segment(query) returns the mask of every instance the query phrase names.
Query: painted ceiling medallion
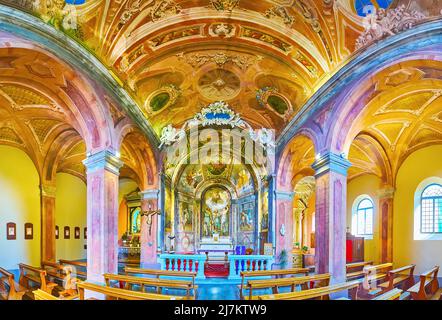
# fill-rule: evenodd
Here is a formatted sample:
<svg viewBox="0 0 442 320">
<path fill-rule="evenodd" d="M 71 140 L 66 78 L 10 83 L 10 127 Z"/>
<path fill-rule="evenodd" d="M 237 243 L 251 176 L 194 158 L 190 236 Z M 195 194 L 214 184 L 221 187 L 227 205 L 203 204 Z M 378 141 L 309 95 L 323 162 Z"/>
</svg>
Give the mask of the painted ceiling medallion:
<svg viewBox="0 0 442 320">
<path fill-rule="evenodd" d="M 277 88 L 271 87 L 265 87 L 260 89 L 256 93 L 256 98 L 260 106 L 264 107 L 272 111 L 285 120 L 288 120 L 293 113 L 293 109 L 290 104 L 285 97 L 280 94 Z"/>
<path fill-rule="evenodd" d="M 181 95 L 181 89 L 172 84 L 164 86 L 158 90 L 154 91 L 149 97 L 146 102 L 146 108 L 149 114 L 156 113 L 166 108 L 173 106 Z"/>
<path fill-rule="evenodd" d="M 211 4 L 212 4 L 213 8 L 219 11 L 231 11 L 238 6 L 239 2 L 239 0 L 210 0 Z"/>
<path fill-rule="evenodd" d="M 233 98 L 239 94 L 241 86 L 240 78 L 232 72 L 224 69 L 216 69 L 210 71 L 206 73 L 199 79 L 198 83 L 198 87 L 202 95 L 208 99 L 213 100 L 228 100 Z"/>
</svg>

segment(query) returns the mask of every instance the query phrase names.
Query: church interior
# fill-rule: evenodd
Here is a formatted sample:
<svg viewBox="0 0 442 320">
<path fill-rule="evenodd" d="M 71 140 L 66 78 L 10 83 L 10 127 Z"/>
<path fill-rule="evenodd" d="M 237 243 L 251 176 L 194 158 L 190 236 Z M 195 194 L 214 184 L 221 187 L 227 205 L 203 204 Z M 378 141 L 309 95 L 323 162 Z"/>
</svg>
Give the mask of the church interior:
<svg viewBox="0 0 442 320">
<path fill-rule="evenodd" d="M 431 0 L 0 0 L 0 300 L 9 300 L 377 300 L 442 300 L 439 268 L 442 264 L 442 163 L 437 160 L 442 154 L 442 1 Z"/>
</svg>

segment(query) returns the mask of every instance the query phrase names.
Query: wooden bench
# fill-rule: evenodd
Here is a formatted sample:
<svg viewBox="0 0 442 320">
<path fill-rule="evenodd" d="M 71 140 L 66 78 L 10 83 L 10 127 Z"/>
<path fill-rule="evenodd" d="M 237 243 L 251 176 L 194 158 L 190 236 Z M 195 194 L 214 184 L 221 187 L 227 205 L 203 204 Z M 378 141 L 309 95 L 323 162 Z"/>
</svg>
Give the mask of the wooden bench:
<svg viewBox="0 0 442 320">
<path fill-rule="evenodd" d="M 194 300 L 196 296 L 196 291 L 193 283 L 191 280 L 187 281 L 179 280 L 162 279 L 154 278 L 146 278 L 130 276 L 119 275 L 111 274 L 104 274 L 105 282 L 107 287 L 113 287 L 111 282 L 117 282 L 121 289 L 134 290 L 135 285 L 140 288 L 140 292 L 145 292 L 145 287 L 152 287 L 156 289 L 156 293 L 163 294 L 163 289 L 171 289 L 184 290 L 186 293 L 185 297 L 189 300 Z"/>
<path fill-rule="evenodd" d="M 69 266 L 73 267 L 72 272 L 73 275 L 78 278 L 84 280 L 87 278 L 87 262 L 66 260 L 60 259 L 59 262 L 62 266 Z"/>
<path fill-rule="evenodd" d="M 330 300 L 330 294 L 340 292 L 346 290 L 351 290 L 355 292 L 352 296 L 357 296 L 356 292 L 360 284 L 359 281 L 354 280 L 354 281 L 323 287 L 306 290 L 288 293 L 273 294 L 267 295 L 262 295 L 258 296 L 258 300 L 305 300 L 309 299 Z"/>
<path fill-rule="evenodd" d="M 0 295 L 1 299 L 6 300 L 22 300 L 23 296 L 27 291 L 26 289 L 15 282 L 14 275 L 6 270 L 0 267 Z"/>
<path fill-rule="evenodd" d="M 384 291 L 388 291 L 398 287 L 404 291 L 413 286 L 415 282 L 414 279 L 414 275 L 415 265 L 413 264 L 396 269 L 388 272 L 388 281 L 380 284 L 379 287 L 383 288 Z"/>
<path fill-rule="evenodd" d="M 420 281 L 418 282 L 412 287 L 406 291 L 410 293 L 413 300 L 442 300 L 442 288 L 439 288 L 439 284 L 437 276 L 439 270 L 439 266 L 435 266 L 434 268 L 420 275 Z"/>
<path fill-rule="evenodd" d="M 264 289 L 271 289 L 273 294 L 279 294 L 279 287 L 290 287 L 290 292 L 295 292 L 296 288 L 300 286 L 301 290 L 305 290 L 329 285 L 331 274 L 320 274 L 318 275 L 307 276 L 299 277 L 295 277 L 276 279 L 271 279 L 249 280 L 247 283 L 247 290 L 249 291 L 249 295 L 244 297 L 244 299 L 249 300 L 257 299 L 257 294 L 255 297 L 253 294 L 253 290 Z"/>
<path fill-rule="evenodd" d="M 355 279 L 362 278 L 364 275 L 363 269 L 367 266 L 373 265 L 373 261 L 365 261 L 363 262 L 359 262 L 346 264 L 347 281 L 353 280 Z"/>
<path fill-rule="evenodd" d="M 21 263 L 19 264 L 20 274 L 19 283 L 24 289 L 25 287 L 27 291 L 26 295 L 28 295 L 33 299 L 34 297 L 32 293 L 36 288 L 38 288 L 50 294 L 52 294 L 53 289 L 58 285 L 56 283 L 48 282 L 46 279 L 47 274 L 45 270 L 44 270 Z"/>
<path fill-rule="evenodd" d="M 168 277 L 174 277 L 187 278 L 191 279 L 192 283 L 192 284 L 196 289 L 195 284 L 195 279 L 197 275 L 197 272 L 179 271 L 162 270 L 150 269 L 133 268 L 129 267 L 126 267 L 125 266 L 124 271 L 126 275 L 147 275 L 158 279 L 161 277 L 165 278 Z"/>
<path fill-rule="evenodd" d="M 392 263 L 386 263 L 382 264 L 369 266 L 365 266 L 363 271 L 364 273 L 364 278 L 355 280 L 355 281 L 359 281 L 360 285 L 358 292 L 358 299 L 363 300 L 372 299 L 376 296 L 384 292 L 384 290 L 378 287 L 378 283 L 382 283 L 388 278 L 388 273 L 392 268 Z"/>
<path fill-rule="evenodd" d="M 73 267 L 69 265 L 63 265 L 52 262 L 44 261 L 40 264 L 42 264 L 42 269 L 46 271 L 48 279 L 52 282 L 57 283 L 57 288 L 58 294 L 64 297 L 74 296 L 78 296 L 78 291 L 76 287 L 77 278 L 72 276 L 73 272 Z"/>
<path fill-rule="evenodd" d="M 396 288 L 393 289 L 382 294 L 372 299 L 373 300 L 399 300 L 403 291 L 403 290 Z"/>
<path fill-rule="evenodd" d="M 63 297 L 56 297 L 46 292 L 39 289 L 32 292 L 35 298 L 35 300 L 64 300 L 62 301 L 71 300 L 75 300 L 79 298 L 79 295 L 75 296 Z"/>
<path fill-rule="evenodd" d="M 244 299 L 244 292 L 246 285 L 246 278 L 254 278 L 265 277 L 269 279 L 273 277 L 277 279 L 282 278 L 286 276 L 290 276 L 302 274 L 308 277 L 309 272 L 309 268 L 290 268 L 292 269 L 276 270 L 272 270 L 250 271 L 243 271 L 240 273 L 241 277 L 241 284 L 242 285 L 238 286 L 240 294 L 240 299 Z"/>
<path fill-rule="evenodd" d="M 184 300 L 185 297 L 165 295 L 133 291 L 122 289 L 103 286 L 86 282 L 81 282 L 77 284 L 79 291 L 80 300 L 85 300 L 85 290 L 93 291 L 93 292 L 104 295 L 106 300 Z M 97 300 L 95 299 L 89 299 L 92 300 Z"/>
</svg>

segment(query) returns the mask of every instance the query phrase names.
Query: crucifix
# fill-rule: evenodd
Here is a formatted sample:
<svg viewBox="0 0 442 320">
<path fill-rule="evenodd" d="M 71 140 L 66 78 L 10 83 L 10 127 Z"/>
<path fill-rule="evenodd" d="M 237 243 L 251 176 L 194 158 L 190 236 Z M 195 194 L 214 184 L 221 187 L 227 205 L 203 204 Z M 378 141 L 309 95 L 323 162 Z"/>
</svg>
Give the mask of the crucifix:
<svg viewBox="0 0 442 320">
<path fill-rule="evenodd" d="M 156 215 L 160 215 L 161 213 L 161 211 L 159 210 L 152 210 L 152 208 L 151 204 L 149 204 L 148 211 L 144 211 L 141 213 L 141 217 L 146 216 L 147 216 L 147 218 L 146 222 L 149 227 L 149 236 L 151 236 L 152 220 L 153 216 Z"/>
</svg>

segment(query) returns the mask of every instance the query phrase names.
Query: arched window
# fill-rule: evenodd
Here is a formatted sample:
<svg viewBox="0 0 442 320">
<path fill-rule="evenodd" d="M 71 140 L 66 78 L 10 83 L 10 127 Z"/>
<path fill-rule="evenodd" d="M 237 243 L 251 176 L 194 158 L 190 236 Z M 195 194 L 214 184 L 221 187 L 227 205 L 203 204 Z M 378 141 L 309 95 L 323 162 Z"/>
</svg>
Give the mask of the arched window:
<svg viewBox="0 0 442 320">
<path fill-rule="evenodd" d="M 374 208 L 373 201 L 368 197 L 363 197 L 359 202 L 354 213 L 353 220 L 353 234 L 359 236 L 373 236 L 373 226 Z"/>
<path fill-rule="evenodd" d="M 429 184 L 423 191 L 421 195 L 421 215 L 420 232 L 425 234 L 442 233 L 442 185 L 438 184 Z"/>
</svg>

